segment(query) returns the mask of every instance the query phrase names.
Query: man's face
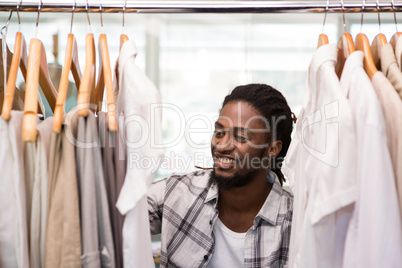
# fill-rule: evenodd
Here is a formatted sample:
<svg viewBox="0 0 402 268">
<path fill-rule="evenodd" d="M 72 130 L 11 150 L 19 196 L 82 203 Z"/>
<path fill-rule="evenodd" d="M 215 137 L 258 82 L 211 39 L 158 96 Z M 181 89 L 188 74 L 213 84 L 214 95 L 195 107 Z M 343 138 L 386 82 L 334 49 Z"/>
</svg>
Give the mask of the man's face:
<svg viewBox="0 0 402 268">
<path fill-rule="evenodd" d="M 239 187 L 244 185 L 251 181 L 257 172 L 261 170 L 261 165 L 265 166 L 269 165 L 267 156 L 268 146 L 267 141 L 269 126 L 263 116 L 254 108 L 246 102 L 239 102 L 235 101 L 225 105 L 221 111 L 218 119 L 215 124 L 215 129 L 211 144 L 211 149 L 214 162 L 214 169 L 211 175 L 211 182 L 216 183 L 219 187 L 227 190 L 234 187 Z"/>
</svg>

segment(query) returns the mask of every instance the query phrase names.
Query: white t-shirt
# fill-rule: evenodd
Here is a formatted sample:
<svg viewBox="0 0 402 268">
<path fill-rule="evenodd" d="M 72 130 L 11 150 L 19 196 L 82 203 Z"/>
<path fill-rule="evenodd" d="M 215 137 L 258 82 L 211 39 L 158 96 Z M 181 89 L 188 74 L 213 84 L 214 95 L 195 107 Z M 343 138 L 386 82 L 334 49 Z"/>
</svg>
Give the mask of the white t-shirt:
<svg viewBox="0 0 402 268">
<path fill-rule="evenodd" d="M 386 131 L 383 114 L 377 97 L 370 80 L 364 70 L 363 65 L 364 54 L 360 51 L 355 51 L 348 58 L 344 66 L 341 78 L 341 83 L 343 91 L 350 101 L 355 120 L 356 138 L 356 145 L 358 156 L 356 166 L 358 191 L 353 214 L 348 229 L 344 251 L 345 252 L 342 267 L 347 268 L 363 267 L 367 268 L 382 267 L 401 267 L 402 259 L 402 240 L 402 228 L 396 188 L 391 159 L 387 144 Z"/>
<path fill-rule="evenodd" d="M 234 232 L 225 226 L 218 218 L 214 228 L 215 240 L 215 247 L 214 252 L 210 261 L 207 268 L 236 267 L 244 267 L 244 245 L 246 233 L 238 233 Z"/>
</svg>

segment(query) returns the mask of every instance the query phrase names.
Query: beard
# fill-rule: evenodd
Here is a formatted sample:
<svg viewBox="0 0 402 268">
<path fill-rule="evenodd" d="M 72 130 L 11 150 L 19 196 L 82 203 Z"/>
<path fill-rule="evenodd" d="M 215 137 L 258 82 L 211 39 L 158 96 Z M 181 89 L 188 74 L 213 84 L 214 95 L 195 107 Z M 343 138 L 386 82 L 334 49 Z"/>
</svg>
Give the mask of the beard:
<svg viewBox="0 0 402 268">
<path fill-rule="evenodd" d="M 209 186 L 216 185 L 220 191 L 221 190 L 226 191 L 231 189 L 241 187 L 246 185 L 254 179 L 255 175 L 258 171 L 259 170 L 252 170 L 247 173 L 248 174 L 243 175 L 239 174 L 235 174 L 231 177 L 225 177 L 217 175 L 216 176 L 215 170 L 215 166 L 214 168 L 210 174 L 208 184 Z"/>
<path fill-rule="evenodd" d="M 216 168 L 214 164 L 213 169 L 209 176 L 209 180 L 208 185 L 211 186 L 216 185 L 220 191 L 221 190 L 226 191 L 232 189 L 232 188 L 236 188 L 244 186 L 251 182 L 259 171 L 259 169 L 253 169 L 251 170 L 247 173 L 243 175 L 236 173 L 231 177 L 225 177 L 217 175 L 215 171 Z M 259 158 L 262 162 L 265 153 L 266 153 L 267 148 L 264 148 L 261 152 Z"/>
</svg>

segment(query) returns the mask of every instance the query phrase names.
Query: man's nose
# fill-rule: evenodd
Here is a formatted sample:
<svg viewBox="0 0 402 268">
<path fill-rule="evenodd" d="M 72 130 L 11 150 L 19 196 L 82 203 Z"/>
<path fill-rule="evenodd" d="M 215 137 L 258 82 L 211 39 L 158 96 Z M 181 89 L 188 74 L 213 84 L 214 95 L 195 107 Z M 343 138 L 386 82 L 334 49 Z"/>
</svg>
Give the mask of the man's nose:
<svg viewBox="0 0 402 268">
<path fill-rule="evenodd" d="M 215 148 L 219 151 L 230 151 L 234 149 L 235 147 L 233 141 L 233 136 L 228 133 L 225 135 L 220 140 L 219 138 L 216 142 Z"/>
</svg>

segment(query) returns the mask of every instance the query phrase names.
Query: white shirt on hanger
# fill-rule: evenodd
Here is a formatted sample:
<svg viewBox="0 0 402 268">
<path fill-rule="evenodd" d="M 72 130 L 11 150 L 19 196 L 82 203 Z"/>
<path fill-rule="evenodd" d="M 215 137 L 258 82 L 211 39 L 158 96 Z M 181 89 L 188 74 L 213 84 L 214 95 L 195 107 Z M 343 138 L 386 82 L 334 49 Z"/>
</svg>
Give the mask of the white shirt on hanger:
<svg viewBox="0 0 402 268">
<path fill-rule="evenodd" d="M 358 155 L 357 162 L 357 179 L 358 191 L 354 211 L 347 234 L 343 267 L 347 268 L 366 267 L 400 267 L 402 260 L 402 236 L 401 215 L 399 209 L 393 170 L 387 144 L 385 127 L 383 114 L 377 97 L 370 80 L 363 68 L 364 53 L 360 51 L 355 51 L 350 55 L 345 63 L 341 78 L 341 83 L 344 94 L 350 100 L 354 118 L 356 133 L 356 146 Z"/>
<path fill-rule="evenodd" d="M 402 103 L 397 92 L 391 83 L 380 70 L 373 75 L 372 79 L 372 83 L 381 105 L 385 121 L 387 143 L 393 167 L 399 202 L 399 208 L 402 209 L 402 116 L 396 116 L 398 115 L 402 115 Z"/>
<path fill-rule="evenodd" d="M 295 132 L 282 168 L 283 173 L 289 180 L 294 196 L 293 218 L 290 242 L 289 267 L 321 268 L 342 267 L 343 249 L 347 227 L 353 210 L 353 204 L 356 198 L 356 186 L 355 165 L 356 161 L 355 136 L 351 107 L 347 99 L 343 96 L 338 78 L 335 72 L 335 67 L 338 49 L 336 45 L 328 44 L 317 49 L 311 61 L 309 71 L 303 108 L 298 118 Z"/>
<path fill-rule="evenodd" d="M 152 252 L 149 220 L 147 202 L 147 194 L 148 188 L 153 178 L 152 174 L 157 168 L 156 163 L 160 163 L 159 158 L 163 155 L 163 150 L 157 146 L 162 144 L 161 107 L 158 108 L 152 105 L 161 106 L 161 101 L 159 91 L 140 68 L 134 63 L 137 52 L 134 42 L 129 40 L 124 43 L 120 51 L 118 62 L 119 79 L 118 84 L 119 88 L 116 106 L 119 119 L 119 132 L 125 138 L 126 150 L 127 164 L 127 174 L 116 205 L 121 214 L 125 216 L 123 227 L 123 251 L 124 267 L 154 267 Z M 124 117 L 124 123 L 120 120 Z"/>
</svg>

